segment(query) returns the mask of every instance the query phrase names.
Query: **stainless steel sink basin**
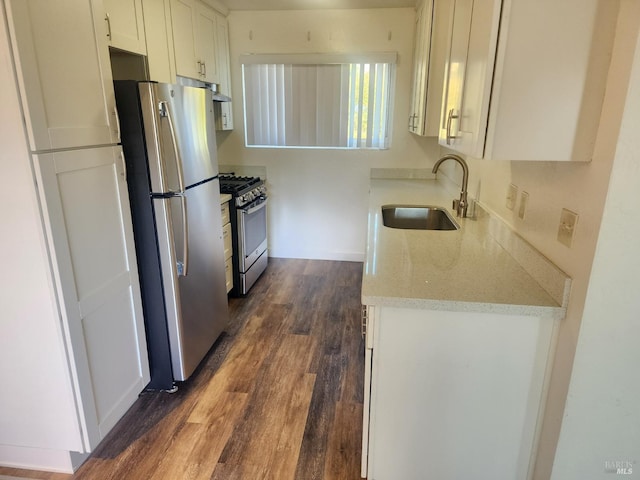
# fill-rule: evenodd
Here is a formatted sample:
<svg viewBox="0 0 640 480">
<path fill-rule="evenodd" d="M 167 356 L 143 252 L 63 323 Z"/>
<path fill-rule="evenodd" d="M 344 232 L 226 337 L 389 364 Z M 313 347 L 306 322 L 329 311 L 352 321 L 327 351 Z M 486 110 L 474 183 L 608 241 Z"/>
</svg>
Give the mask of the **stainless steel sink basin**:
<svg viewBox="0 0 640 480">
<path fill-rule="evenodd" d="M 383 205 L 382 209 L 383 225 L 391 228 L 404 229 L 437 230 L 455 230 L 460 229 L 458 225 L 444 208 L 435 206 L 423 205 Z"/>
</svg>

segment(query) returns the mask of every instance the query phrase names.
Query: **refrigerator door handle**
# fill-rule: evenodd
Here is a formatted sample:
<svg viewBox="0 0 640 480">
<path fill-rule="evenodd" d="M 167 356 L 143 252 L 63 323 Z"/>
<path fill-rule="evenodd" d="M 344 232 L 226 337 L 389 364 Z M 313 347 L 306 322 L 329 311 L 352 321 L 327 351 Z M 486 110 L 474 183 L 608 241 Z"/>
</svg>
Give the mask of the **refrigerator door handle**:
<svg viewBox="0 0 640 480">
<path fill-rule="evenodd" d="M 183 221 L 182 220 L 183 230 L 183 252 L 182 261 L 177 261 L 177 270 L 178 276 L 188 276 L 189 258 L 189 232 L 187 212 L 187 199 L 185 194 L 178 195 L 181 200 L 181 206 Z"/>
<path fill-rule="evenodd" d="M 179 189 L 181 193 L 185 191 L 184 178 L 182 164 L 182 160 L 179 153 L 176 137 L 174 125 L 168 103 L 167 101 L 160 101 L 159 106 L 160 118 L 166 117 L 168 122 L 169 126 L 176 165 L 178 177 Z M 186 204 L 184 208 L 186 209 Z"/>
</svg>

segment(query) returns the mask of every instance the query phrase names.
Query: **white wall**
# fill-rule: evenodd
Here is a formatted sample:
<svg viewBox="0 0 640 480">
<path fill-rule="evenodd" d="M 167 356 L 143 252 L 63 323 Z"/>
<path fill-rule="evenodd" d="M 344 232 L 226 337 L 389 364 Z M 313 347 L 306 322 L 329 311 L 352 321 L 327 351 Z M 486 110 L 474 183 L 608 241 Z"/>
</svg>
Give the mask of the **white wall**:
<svg viewBox="0 0 640 480">
<path fill-rule="evenodd" d="M 586 299 L 561 433 L 551 479 L 600 479 L 617 471 L 615 466 L 633 469 L 632 479 L 640 476 L 640 384 L 637 379 L 640 365 L 640 255 L 637 249 L 640 236 L 640 114 L 640 42 L 636 48 L 629 91 L 616 152 Z"/>
<path fill-rule="evenodd" d="M 415 18 L 414 8 L 397 9 L 283 11 L 273 12 L 257 12 L 234 11 L 229 16 L 235 131 L 218 135 L 219 163 L 224 164 L 257 165 L 266 167 L 270 200 L 269 211 L 269 247 L 271 256 L 281 257 L 362 260 L 365 244 L 369 175 L 370 167 L 430 167 L 436 159 L 437 145 L 434 139 L 424 139 L 408 133 L 407 127 Z M 261 149 L 244 147 L 241 72 L 238 56 L 245 53 L 364 52 L 397 51 L 398 57 L 392 142 L 390 150 L 361 150 Z"/>
</svg>

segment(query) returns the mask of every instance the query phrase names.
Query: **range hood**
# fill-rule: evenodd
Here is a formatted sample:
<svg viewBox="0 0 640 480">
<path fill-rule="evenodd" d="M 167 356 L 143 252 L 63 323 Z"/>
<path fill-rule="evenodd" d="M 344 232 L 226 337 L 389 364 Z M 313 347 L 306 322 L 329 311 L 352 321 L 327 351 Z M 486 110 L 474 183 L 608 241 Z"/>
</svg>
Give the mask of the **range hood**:
<svg viewBox="0 0 640 480">
<path fill-rule="evenodd" d="M 230 97 L 219 92 L 219 85 L 217 84 L 211 84 L 211 89 L 213 93 L 213 100 L 217 102 L 231 102 L 232 100 Z"/>
</svg>

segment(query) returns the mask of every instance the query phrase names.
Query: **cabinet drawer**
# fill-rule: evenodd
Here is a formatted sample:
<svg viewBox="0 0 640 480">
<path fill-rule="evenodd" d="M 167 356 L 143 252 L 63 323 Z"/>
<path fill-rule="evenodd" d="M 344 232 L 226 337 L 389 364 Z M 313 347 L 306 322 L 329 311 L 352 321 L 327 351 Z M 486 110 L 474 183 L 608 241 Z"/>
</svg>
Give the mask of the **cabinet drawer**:
<svg viewBox="0 0 640 480">
<path fill-rule="evenodd" d="M 231 258 L 227 258 L 225 264 L 226 283 L 226 287 L 227 293 L 229 293 L 233 287 L 233 281 L 232 264 L 232 260 Z"/>
<path fill-rule="evenodd" d="M 230 221 L 230 217 L 229 202 L 225 202 L 225 203 L 221 205 L 222 226 L 223 225 L 228 224 Z"/>
<path fill-rule="evenodd" d="M 223 235 L 224 251 L 225 259 L 229 259 L 233 253 L 232 240 L 231 225 L 232 224 L 228 223 L 223 226 Z"/>
</svg>

